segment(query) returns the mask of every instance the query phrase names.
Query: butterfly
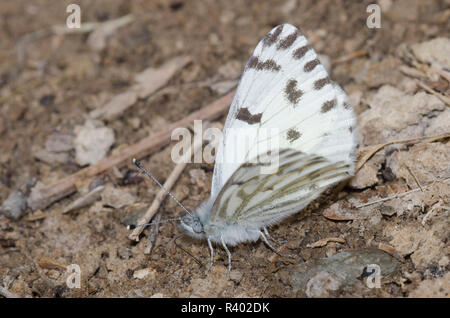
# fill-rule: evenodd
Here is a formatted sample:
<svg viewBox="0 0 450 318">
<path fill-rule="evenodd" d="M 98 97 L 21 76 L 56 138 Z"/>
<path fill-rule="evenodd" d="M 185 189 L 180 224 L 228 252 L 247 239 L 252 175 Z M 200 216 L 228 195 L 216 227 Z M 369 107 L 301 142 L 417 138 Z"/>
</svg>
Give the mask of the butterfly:
<svg viewBox="0 0 450 318">
<path fill-rule="evenodd" d="M 273 251 L 278 252 L 267 239 L 273 239 L 267 231 L 268 227 L 303 209 L 329 187 L 353 175 L 355 163 L 355 116 L 345 92 L 331 80 L 317 55 L 297 28 L 289 24 L 283 24 L 272 29 L 258 44 L 245 67 L 222 132 L 222 139 L 217 150 L 210 197 L 199 205 L 193 212 L 180 219 L 181 227 L 191 236 L 207 240 L 210 250 L 210 266 L 212 266 L 214 255 L 213 242 L 222 245 L 228 256 L 228 278 L 231 270 L 231 254 L 228 247 L 247 241 L 263 240 Z M 262 172 L 272 162 L 276 162 L 275 169 Z M 245 139 L 246 143 L 238 142 Z"/>
</svg>

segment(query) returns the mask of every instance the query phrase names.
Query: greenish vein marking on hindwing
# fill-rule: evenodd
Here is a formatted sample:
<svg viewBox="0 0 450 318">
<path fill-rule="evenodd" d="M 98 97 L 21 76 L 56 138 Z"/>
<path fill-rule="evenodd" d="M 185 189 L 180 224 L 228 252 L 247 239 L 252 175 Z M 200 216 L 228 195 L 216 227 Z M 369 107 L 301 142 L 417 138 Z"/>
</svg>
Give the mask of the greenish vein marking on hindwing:
<svg viewBox="0 0 450 318">
<path fill-rule="evenodd" d="M 260 209 L 258 210 L 259 205 L 254 207 L 253 206 L 251 210 L 249 210 L 246 216 L 246 218 L 248 218 L 256 214 L 263 216 L 266 218 L 271 216 L 275 216 L 280 214 L 280 210 L 290 204 L 294 202 L 301 202 L 305 197 L 306 199 L 307 195 L 300 197 L 295 200 L 291 200 L 280 203 L 276 205 L 265 205 L 264 209 Z M 321 181 L 329 179 L 331 177 L 335 177 L 345 175 L 345 174 L 339 173 L 331 176 L 327 176 L 316 181 Z M 299 191 L 300 189 L 306 187 L 303 185 L 299 185 L 301 186 L 295 187 L 291 193 Z M 325 186 L 320 188 L 327 188 L 328 186 L 329 185 Z M 272 214 L 267 212 L 270 211 L 273 210 Z M 319 188 L 315 190 L 317 191 L 320 189 Z"/>
<path fill-rule="evenodd" d="M 300 197 L 295 200 L 291 200 L 280 203 L 276 205 L 266 205 L 266 208 L 258 210 L 259 205 L 252 208 L 253 211 L 247 211 L 249 212 L 246 216 L 247 218 L 251 216 L 256 214 L 260 215 L 264 215 L 265 218 L 271 216 L 275 216 L 280 213 L 280 209 L 285 208 L 289 204 L 302 201 L 303 199 L 307 197 L 307 195 Z M 329 179 L 332 177 L 335 177 L 345 175 L 345 174 L 340 173 L 332 176 L 327 176 L 316 181 L 321 181 Z M 299 191 L 305 185 L 301 185 L 294 189 L 291 193 Z M 268 213 L 267 211 L 271 211 L 272 209 L 273 211 L 272 213 Z M 320 188 L 327 188 L 328 186 L 329 185 L 325 186 Z M 318 188 L 315 190 L 317 191 L 320 189 Z M 321 192 L 323 191 L 318 191 Z"/>
<path fill-rule="evenodd" d="M 212 209 L 213 210 L 217 209 L 219 205 L 220 209 L 217 215 L 224 219 L 227 217 L 226 213 L 230 199 L 232 198 L 234 193 L 239 189 L 239 181 L 233 181 L 238 173 L 240 169 L 247 167 L 253 168 L 254 164 L 244 163 L 240 168 L 236 170 L 227 182 L 217 197 Z M 229 192 L 231 192 L 227 198 L 225 198 L 224 204 L 220 205 L 220 201 L 221 203 L 224 193 L 225 195 L 226 190 L 235 185 L 237 185 L 236 189 Z M 242 183 L 242 189 L 244 189 L 246 185 L 255 180 L 260 176 L 255 176 Z M 212 217 L 216 215 L 211 214 Z"/>
<path fill-rule="evenodd" d="M 245 208 L 247 208 L 249 201 L 259 193 L 264 192 L 269 190 L 275 186 L 275 184 L 280 183 L 291 176 L 300 172 L 305 169 L 310 167 L 316 164 L 322 163 L 327 161 L 322 157 L 318 157 L 318 156 L 313 158 L 314 160 L 308 162 L 308 164 L 302 166 L 287 173 L 283 174 L 284 170 L 293 165 L 294 164 L 298 164 L 299 160 L 290 162 L 280 166 L 281 174 L 278 173 L 269 175 L 265 177 L 265 181 L 261 183 L 261 186 L 260 186 L 242 202 L 239 208 L 238 213 L 235 213 L 233 219 L 239 220 L 248 213 L 243 213 Z M 280 189 L 275 191 L 279 194 L 279 191 L 283 191 L 283 189 L 293 183 L 296 183 L 297 179 Z M 275 182 L 271 183 L 269 186 L 265 186 L 271 178 L 275 178 Z M 267 200 L 261 201 L 266 202 Z"/>
<path fill-rule="evenodd" d="M 245 198 L 244 199 L 237 211 L 234 212 L 231 221 L 234 222 L 238 220 L 243 210 L 247 205 L 250 200 L 258 193 L 260 192 L 260 191 L 268 181 L 271 175 L 267 175 L 262 179 L 260 183 L 254 191 Z"/>
<path fill-rule="evenodd" d="M 326 158 L 315 156 L 305 165 L 302 166 L 287 173 L 284 173 L 285 170 L 293 165 L 298 164 L 300 161 L 305 159 L 305 157 L 300 158 L 302 159 L 292 161 L 281 165 L 276 173 L 265 176 L 262 180 L 260 184 L 252 193 L 247 195 L 241 203 L 237 211 L 233 215 L 232 221 L 236 221 L 240 219 L 246 215 L 245 210 L 248 206 L 249 202 L 259 193 L 267 191 L 274 187 L 275 184 L 281 182 L 295 174 L 299 173 L 299 172 L 316 164 L 326 162 Z M 283 157 L 282 160 L 289 159 L 295 155 L 299 155 L 299 153 L 292 153 L 294 154 L 289 154 Z M 270 186 L 266 186 L 271 179 L 275 179 L 275 182 L 271 183 Z"/>
<path fill-rule="evenodd" d="M 263 192 L 269 190 L 274 186 L 265 187 L 271 178 L 277 176 L 282 175 L 285 169 L 294 164 L 299 162 L 297 161 L 292 161 L 280 166 L 275 174 L 270 174 L 262 178 L 259 185 L 253 192 L 248 194 L 244 197 L 242 202 L 237 211 L 233 215 L 232 221 L 239 220 L 242 213 L 247 206 L 251 199 L 255 197 L 258 193 Z M 296 155 L 299 155 L 299 152 L 295 153 L 289 154 L 283 157 L 283 159 L 290 158 Z M 280 181 L 284 180 L 292 174 L 288 173 L 280 179 Z M 286 151 L 280 151 L 281 155 Z M 302 166 L 302 168 L 304 167 L 306 166 Z M 318 158 L 320 157 L 315 157 Z"/>
<path fill-rule="evenodd" d="M 330 176 L 325 176 L 322 178 L 316 178 L 319 176 L 331 171 L 338 171 L 345 168 L 345 171 L 337 173 L 336 175 L 333 175 L 333 177 L 340 176 L 346 176 L 346 170 L 348 169 L 348 165 L 338 166 L 338 164 L 334 164 L 311 172 L 293 181 L 276 191 L 276 193 L 271 196 L 257 205 L 252 207 L 252 210 L 265 205 L 269 202 L 273 201 L 279 198 L 295 192 L 311 184 L 311 182 L 305 182 L 305 181 L 314 179 L 314 183 L 317 183 L 319 181 L 330 179 Z"/>
<path fill-rule="evenodd" d="M 219 204 L 221 207 L 218 214 L 220 216 L 223 218 L 224 218 L 224 214 L 225 214 L 230 200 L 232 196 L 230 194 L 225 200 L 223 204 Z M 223 195 L 224 194 L 226 189 L 224 189 L 224 191 L 220 193 L 213 206 L 213 208 L 215 207 L 217 202 L 221 203 Z"/>
<path fill-rule="evenodd" d="M 213 205 L 211 213 L 211 220 L 216 220 L 217 215 L 218 216 L 226 220 L 227 215 L 226 213 L 228 206 L 230 200 L 233 195 L 234 191 L 226 198 L 224 204 L 221 205 L 222 198 L 227 189 L 233 185 L 239 183 L 239 177 L 237 177 L 241 169 L 246 168 L 252 168 L 258 166 L 257 164 L 253 164 L 248 162 L 244 163 L 236 170 L 225 184 L 220 192 Z M 283 154 L 289 150 L 283 149 L 278 152 L 278 155 Z M 244 184 L 256 178 L 259 178 L 259 176 L 255 176 L 247 180 L 246 180 Z M 215 214 L 214 211 L 218 211 Z M 259 158 L 259 155 L 256 157 Z M 219 209 L 219 211 L 216 210 Z"/>
<path fill-rule="evenodd" d="M 314 180 L 314 183 L 325 180 L 330 179 L 330 176 L 325 176 L 322 178 L 318 178 L 319 175 L 322 175 L 328 172 L 340 170 L 339 168 L 348 168 L 346 167 L 339 167 L 338 169 L 333 165 L 315 171 L 304 176 L 284 186 L 267 200 L 272 201 L 280 197 L 293 193 L 307 185 L 311 183 L 304 183 L 304 181 L 309 180 Z M 345 175 L 344 171 L 337 174 L 340 175 Z M 296 186 L 298 187 L 293 187 Z"/>
</svg>

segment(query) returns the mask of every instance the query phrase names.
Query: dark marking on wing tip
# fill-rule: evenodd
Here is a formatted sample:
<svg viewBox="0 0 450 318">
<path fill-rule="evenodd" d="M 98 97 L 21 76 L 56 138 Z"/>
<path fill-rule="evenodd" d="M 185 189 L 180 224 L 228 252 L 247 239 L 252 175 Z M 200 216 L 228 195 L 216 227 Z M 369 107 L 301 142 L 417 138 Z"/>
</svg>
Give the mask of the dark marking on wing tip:
<svg viewBox="0 0 450 318">
<path fill-rule="evenodd" d="M 353 127 L 351 125 L 349 128 L 350 133 L 354 132 L 353 131 Z"/>
<path fill-rule="evenodd" d="M 270 46 L 276 42 L 283 29 L 283 25 L 279 25 L 278 28 L 277 26 L 273 32 L 270 32 L 264 37 L 263 42 L 264 46 Z"/>
<path fill-rule="evenodd" d="M 247 67 L 250 68 L 256 68 L 257 65 L 259 61 L 258 57 L 254 56 L 251 56 L 247 64 Z"/>
<path fill-rule="evenodd" d="M 293 128 L 292 128 L 287 131 L 287 138 L 290 143 L 291 143 L 300 138 L 301 137 L 301 133 L 297 130 Z"/>
<path fill-rule="evenodd" d="M 319 90 L 325 86 L 326 85 L 331 83 L 331 79 L 327 76 L 327 77 L 317 80 L 314 83 L 314 88 L 315 90 Z"/>
<path fill-rule="evenodd" d="M 238 119 L 247 123 L 251 125 L 252 124 L 260 123 L 261 121 L 262 113 L 255 114 L 251 114 L 248 109 L 249 108 L 241 108 L 238 113 L 236 117 L 236 119 Z"/>
<path fill-rule="evenodd" d="M 297 49 L 293 52 L 293 58 L 295 59 L 299 59 L 303 58 L 306 53 L 311 49 L 311 48 L 308 44 L 304 46 Z"/>
<path fill-rule="evenodd" d="M 266 60 L 266 61 L 258 63 L 257 68 L 259 70 L 265 70 L 276 71 L 280 71 L 281 67 L 281 66 L 277 64 L 274 60 L 270 59 Z"/>
<path fill-rule="evenodd" d="M 296 89 L 297 84 L 297 80 L 293 79 L 290 79 L 287 84 L 285 89 L 285 93 L 288 100 L 293 104 L 297 104 L 304 93 L 303 92 L 301 89 Z"/>
<path fill-rule="evenodd" d="M 318 58 L 317 58 L 313 60 L 312 60 L 305 64 L 304 69 L 305 72 L 311 72 L 316 66 L 320 64 L 320 62 Z"/>
<path fill-rule="evenodd" d="M 329 111 L 336 106 L 338 100 L 334 99 L 332 100 L 327 101 L 322 104 L 321 112 L 324 113 L 328 112 Z"/>
<path fill-rule="evenodd" d="M 295 31 L 280 41 L 277 46 L 277 49 L 286 49 L 290 47 L 296 40 L 299 35 L 299 33 L 296 29 Z"/>
<path fill-rule="evenodd" d="M 352 108 L 350 104 L 351 103 L 345 102 L 344 101 L 343 106 L 345 109 L 351 109 Z"/>
<path fill-rule="evenodd" d="M 252 68 L 258 70 L 266 70 L 273 71 L 277 72 L 281 70 L 281 66 L 274 61 L 275 60 L 269 59 L 264 61 L 260 61 L 258 57 L 254 56 L 251 56 L 247 64 L 247 68 Z"/>
</svg>

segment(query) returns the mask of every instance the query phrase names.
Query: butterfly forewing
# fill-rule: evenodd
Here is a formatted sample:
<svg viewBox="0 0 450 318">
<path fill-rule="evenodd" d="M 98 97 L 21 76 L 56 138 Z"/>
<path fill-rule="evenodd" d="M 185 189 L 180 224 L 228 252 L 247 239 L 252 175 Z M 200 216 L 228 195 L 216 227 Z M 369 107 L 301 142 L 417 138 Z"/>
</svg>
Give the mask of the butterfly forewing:
<svg viewBox="0 0 450 318">
<path fill-rule="evenodd" d="M 272 29 L 258 44 L 246 66 L 226 121 L 223 133 L 223 139 L 218 149 L 211 193 L 212 197 L 216 197 L 225 186 L 227 181 L 242 164 L 249 161 L 253 153 L 264 153 L 275 148 L 284 149 L 291 149 L 325 158 L 331 163 L 344 162 L 349 166 L 348 171 L 351 175 L 354 163 L 355 143 L 353 133 L 355 122 L 354 114 L 342 89 L 332 81 L 305 37 L 293 25 L 285 24 Z M 238 129 L 247 135 L 237 141 L 231 132 Z M 252 133 L 245 133 L 246 129 Z M 268 143 L 268 140 L 277 142 Z"/>
<path fill-rule="evenodd" d="M 305 37 L 293 25 L 285 24 L 272 29 L 258 44 L 246 66 L 226 121 L 223 132 L 223 138 L 217 152 L 211 195 L 215 200 L 210 216 L 213 223 L 227 223 L 246 222 L 255 226 L 261 226 L 273 223 L 302 209 L 329 186 L 353 174 L 355 147 L 354 133 L 355 117 L 344 91 L 332 81 Z M 262 164 L 251 160 L 254 153 L 278 157 L 279 169 L 271 173 L 261 173 Z M 232 133 L 237 130 L 242 134 L 238 138 Z"/>
</svg>

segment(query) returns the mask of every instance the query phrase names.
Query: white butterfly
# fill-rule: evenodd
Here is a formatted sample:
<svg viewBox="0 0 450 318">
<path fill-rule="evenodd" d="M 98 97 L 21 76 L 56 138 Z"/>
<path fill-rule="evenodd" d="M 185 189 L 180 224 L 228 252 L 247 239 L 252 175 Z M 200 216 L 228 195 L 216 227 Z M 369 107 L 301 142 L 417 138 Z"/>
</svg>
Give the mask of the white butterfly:
<svg viewBox="0 0 450 318">
<path fill-rule="evenodd" d="M 198 238 L 206 238 L 211 252 L 211 267 L 214 254 L 212 242 L 220 243 L 228 254 L 228 276 L 231 268 L 231 255 L 227 246 L 246 241 L 256 241 L 261 238 L 271 249 L 278 252 L 268 241 L 267 227 L 301 210 L 330 186 L 352 175 L 354 170 L 355 152 L 355 140 L 354 135 L 355 117 L 344 91 L 332 81 L 305 37 L 293 25 L 285 24 L 274 28 L 260 41 L 246 66 L 224 126 L 222 141 L 217 151 L 210 198 L 200 204 L 194 212 L 181 219 L 181 226 L 191 235 Z M 247 146 L 237 143 L 231 132 L 237 129 L 248 129 L 251 139 Z M 271 173 L 261 174 L 261 169 L 267 164 L 267 159 L 278 162 L 278 169 Z M 267 136 L 257 132 L 271 128 L 277 128 L 278 133 Z M 255 162 L 251 156 L 255 148 L 259 159 L 266 158 Z M 265 145 L 267 140 L 274 141 L 274 146 Z"/>
</svg>

